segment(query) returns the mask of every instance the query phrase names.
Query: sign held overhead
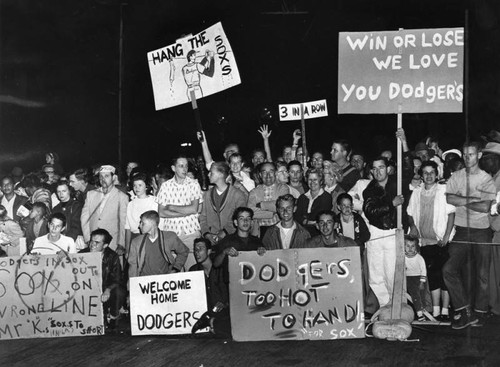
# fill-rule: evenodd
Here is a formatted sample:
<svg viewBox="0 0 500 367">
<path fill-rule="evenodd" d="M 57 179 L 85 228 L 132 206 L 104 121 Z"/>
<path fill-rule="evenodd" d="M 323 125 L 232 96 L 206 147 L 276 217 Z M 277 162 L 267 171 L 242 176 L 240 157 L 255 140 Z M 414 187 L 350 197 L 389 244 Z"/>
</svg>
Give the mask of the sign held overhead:
<svg viewBox="0 0 500 367">
<path fill-rule="evenodd" d="M 303 109 L 303 119 L 309 119 L 323 117 L 328 117 L 328 112 L 326 100 L 320 100 L 316 101 L 303 103 L 291 104 L 280 104 L 279 109 L 280 121 L 292 121 L 301 119 L 301 104 Z"/>
<path fill-rule="evenodd" d="M 197 34 L 177 40 L 174 44 L 149 52 L 147 56 L 152 82 L 156 110 L 164 109 L 186 103 L 191 101 L 191 91 L 199 99 L 216 93 L 232 87 L 241 83 L 240 77 L 234 54 L 220 22 Z"/>
<path fill-rule="evenodd" d="M 339 63 L 338 108 L 339 114 L 346 113 L 367 114 L 372 113 L 403 113 L 462 112 L 463 88 L 464 28 L 459 28 L 438 29 L 408 30 L 376 32 L 343 32 L 339 34 Z"/>
</svg>

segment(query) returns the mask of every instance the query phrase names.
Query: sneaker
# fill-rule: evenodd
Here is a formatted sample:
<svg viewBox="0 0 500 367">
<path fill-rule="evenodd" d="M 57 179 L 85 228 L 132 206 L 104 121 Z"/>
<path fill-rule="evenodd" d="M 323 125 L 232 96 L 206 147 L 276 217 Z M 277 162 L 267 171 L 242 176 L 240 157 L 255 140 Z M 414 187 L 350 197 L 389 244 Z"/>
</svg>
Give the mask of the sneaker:
<svg viewBox="0 0 500 367">
<path fill-rule="evenodd" d="M 488 313 L 486 312 L 479 312 L 475 311 L 474 314 L 478 321 L 477 323 L 470 325 L 476 327 L 480 327 L 484 326 L 488 317 Z"/>
<path fill-rule="evenodd" d="M 469 308 L 466 308 L 454 313 L 454 315 L 451 323 L 452 329 L 461 329 L 466 328 L 466 327 L 477 323 L 478 321 L 478 317 L 473 314 Z"/>
</svg>

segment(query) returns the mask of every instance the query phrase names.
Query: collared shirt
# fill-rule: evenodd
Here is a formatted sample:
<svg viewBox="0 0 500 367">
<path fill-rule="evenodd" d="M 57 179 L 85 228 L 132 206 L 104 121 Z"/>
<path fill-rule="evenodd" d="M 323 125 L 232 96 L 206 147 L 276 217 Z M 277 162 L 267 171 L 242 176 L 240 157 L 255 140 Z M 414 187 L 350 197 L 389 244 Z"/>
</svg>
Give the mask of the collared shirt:
<svg viewBox="0 0 500 367">
<path fill-rule="evenodd" d="M 311 213 L 312 206 L 315 200 L 323 194 L 324 190 L 321 188 L 318 193 L 313 199 L 310 190 L 308 191 L 304 194 L 309 200 L 308 206 L 307 213 Z"/>
<path fill-rule="evenodd" d="M 1 201 L 1 205 L 3 205 L 7 211 L 7 214 L 9 218 L 14 219 L 14 215 L 13 210 L 14 203 L 16 196 L 16 194 L 15 193 L 10 201 L 8 200 L 7 199 L 5 195 L 3 196 Z"/>
<path fill-rule="evenodd" d="M 288 228 L 284 228 L 281 224 L 281 222 L 280 221 L 277 225 L 280 231 L 280 236 L 283 248 L 284 249 L 289 249 L 290 247 L 291 241 L 294 231 L 297 227 L 295 221 L 292 226 L 292 227 Z"/>
<path fill-rule="evenodd" d="M 203 199 L 201 188 L 197 180 L 186 177 L 182 184 L 177 183 L 175 177 L 163 183 L 156 198 L 157 203 L 164 206 L 169 205 L 180 205 L 185 206 L 190 205 L 192 201 L 198 199 L 200 203 L 204 200 Z M 165 231 L 172 231 L 179 235 L 183 233 L 188 235 L 200 230 L 200 225 L 198 219 L 199 214 L 195 213 L 187 216 L 168 218 L 161 218 L 159 228 Z"/>
</svg>

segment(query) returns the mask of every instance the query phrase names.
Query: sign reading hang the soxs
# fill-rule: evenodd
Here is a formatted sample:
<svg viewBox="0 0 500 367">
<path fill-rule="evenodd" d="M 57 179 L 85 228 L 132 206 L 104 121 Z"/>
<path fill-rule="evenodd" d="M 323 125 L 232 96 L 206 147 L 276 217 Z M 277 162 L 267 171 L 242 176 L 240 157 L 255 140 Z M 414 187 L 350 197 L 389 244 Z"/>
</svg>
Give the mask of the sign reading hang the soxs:
<svg viewBox="0 0 500 367">
<path fill-rule="evenodd" d="M 241 83 L 240 77 L 233 51 L 231 47 L 220 22 L 193 36 L 189 36 L 178 40 L 174 44 L 152 51 L 147 54 L 154 95 L 155 109 L 160 110 L 186 103 L 191 101 L 191 92 L 197 99 L 214 94 L 237 85 Z"/>
<path fill-rule="evenodd" d="M 339 34 L 338 112 L 363 114 L 376 113 L 458 112 L 462 112 L 463 88 L 464 28 L 441 29 L 406 30 L 379 32 L 343 32 Z"/>
</svg>

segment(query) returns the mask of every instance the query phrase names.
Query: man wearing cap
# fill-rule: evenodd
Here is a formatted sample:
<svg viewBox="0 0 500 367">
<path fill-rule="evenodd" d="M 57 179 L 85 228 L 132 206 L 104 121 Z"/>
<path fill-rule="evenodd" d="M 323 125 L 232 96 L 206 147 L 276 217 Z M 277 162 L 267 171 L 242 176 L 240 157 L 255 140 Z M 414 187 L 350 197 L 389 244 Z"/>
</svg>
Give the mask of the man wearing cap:
<svg viewBox="0 0 500 367">
<path fill-rule="evenodd" d="M 106 229 L 113 238 L 109 247 L 118 252 L 124 251 L 125 235 L 125 227 L 127 207 L 129 201 L 128 196 L 116 188 L 113 183 L 114 179 L 115 169 L 112 165 L 102 165 L 99 171 L 99 180 L 101 187 L 88 192 L 82 211 L 81 218 L 82 229 L 85 242 L 90 241 L 90 236 L 91 232 L 99 228 Z"/>
</svg>

